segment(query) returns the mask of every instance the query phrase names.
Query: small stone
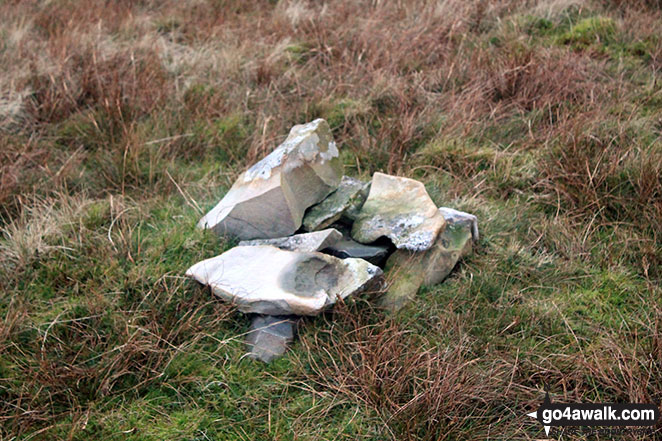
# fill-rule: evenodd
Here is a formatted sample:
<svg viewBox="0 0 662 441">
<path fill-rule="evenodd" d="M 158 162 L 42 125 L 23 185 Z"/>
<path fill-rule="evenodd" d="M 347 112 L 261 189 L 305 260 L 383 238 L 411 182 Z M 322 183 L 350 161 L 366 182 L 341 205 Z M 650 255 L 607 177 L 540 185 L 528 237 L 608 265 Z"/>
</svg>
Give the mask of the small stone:
<svg viewBox="0 0 662 441">
<path fill-rule="evenodd" d="M 284 250 L 309 252 L 316 251 L 320 251 L 333 245 L 343 238 L 342 233 L 332 228 L 308 233 L 298 234 L 286 237 L 269 239 L 259 239 L 239 242 L 239 246 L 271 245 Z"/>
<path fill-rule="evenodd" d="M 337 188 L 340 182 L 343 168 L 338 151 L 327 122 L 321 118 L 309 123 L 294 126 L 286 140 L 269 155 L 242 173 L 223 199 L 199 221 L 198 227 L 209 228 L 222 235 L 228 234 L 244 240 L 282 237 L 293 234 L 301 225 L 305 210 L 323 199 Z"/>
<path fill-rule="evenodd" d="M 384 236 L 392 240 L 397 249 L 405 249 L 413 251 L 423 251 L 428 249 L 433 245 L 445 223 L 443 216 L 429 196 L 423 184 L 416 180 L 379 173 L 375 172 L 368 197 L 353 225 L 351 236 L 357 241 L 365 244 L 370 243 Z"/>
<path fill-rule="evenodd" d="M 246 337 L 246 342 L 249 350 L 248 355 L 252 358 L 258 359 L 266 363 L 270 363 L 274 359 L 281 356 L 286 352 L 288 344 L 292 342 L 294 337 L 296 325 L 294 317 L 284 316 L 256 315 L 252 320 L 250 330 Z"/>
<path fill-rule="evenodd" d="M 308 231 L 313 231 L 326 228 L 343 217 L 354 220 L 358 214 L 366 199 L 370 185 L 352 177 L 343 176 L 340 184 L 336 190 L 320 203 L 310 208 L 306 213 L 303 220 L 303 226 Z"/>
<path fill-rule="evenodd" d="M 323 251 L 342 259 L 349 258 L 360 258 L 378 266 L 382 266 L 385 262 L 390 252 L 390 247 L 386 245 L 364 245 L 348 238 L 343 238 L 327 248 Z"/>
<path fill-rule="evenodd" d="M 451 223 L 459 225 L 464 225 L 469 226 L 472 236 L 473 242 L 478 242 L 479 238 L 478 221 L 476 216 L 471 214 L 446 207 L 440 207 L 439 210 L 444 217 L 447 223 Z"/>
<path fill-rule="evenodd" d="M 351 258 L 342 260 L 329 255 L 317 252 L 302 252 L 282 250 L 272 246 L 262 245 L 260 246 L 238 246 L 216 257 L 202 261 L 189 268 L 186 274 L 201 283 L 210 286 L 214 294 L 237 305 L 241 312 L 274 315 L 316 315 L 336 302 L 364 289 L 382 274 L 382 270 L 364 260 Z"/>
<path fill-rule="evenodd" d="M 399 310 L 416 295 L 421 285 L 427 286 L 439 283 L 447 277 L 460 259 L 470 254 L 472 250 L 472 238 L 474 230 L 478 236 L 477 219 L 473 215 L 446 208 L 440 208 L 439 211 L 444 214 L 446 222 L 446 228 L 438 237 L 433 247 L 423 253 L 417 253 L 404 250 L 396 250 L 389 258 L 386 264 L 386 269 L 391 279 L 391 283 L 386 294 L 381 298 L 381 305 L 392 310 Z"/>
</svg>

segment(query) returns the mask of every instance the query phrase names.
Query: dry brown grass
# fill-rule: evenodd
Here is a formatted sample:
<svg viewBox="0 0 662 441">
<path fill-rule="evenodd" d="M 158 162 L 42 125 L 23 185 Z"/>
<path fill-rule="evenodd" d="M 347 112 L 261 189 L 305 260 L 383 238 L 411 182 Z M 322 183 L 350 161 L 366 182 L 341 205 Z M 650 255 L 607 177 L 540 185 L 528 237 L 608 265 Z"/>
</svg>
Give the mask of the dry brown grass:
<svg viewBox="0 0 662 441">
<path fill-rule="evenodd" d="M 9 306 L 4 321 L 0 326 L 0 350 L 12 360 L 16 361 L 27 355 L 24 351 L 36 352 L 17 366 L 24 375 L 20 389 L 13 393 L 4 388 L 0 408 L 0 420 L 7 429 L 13 429 L 18 434 L 29 433 L 33 427 L 52 428 L 52 423 L 63 415 L 81 416 L 90 403 L 110 394 L 140 394 L 161 377 L 169 364 L 179 353 L 210 339 L 210 333 L 224 325 L 233 311 L 210 298 L 206 292 L 200 290 L 191 297 L 184 298 L 176 293 L 182 287 L 167 282 L 167 275 L 152 286 L 136 288 L 145 289 L 144 300 L 132 304 L 123 299 L 114 305 L 101 295 L 91 295 L 73 311 L 63 311 L 32 328 L 30 316 L 36 305 L 26 305 L 26 300 L 16 298 Z M 15 342 L 34 337 L 34 346 L 26 342 L 19 348 Z"/>
<path fill-rule="evenodd" d="M 33 93 L 26 109 L 38 123 L 56 123 L 83 109 L 96 107 L 118 122 L 135 119 L 150 113 L 163 102 L 168 84 L 158 56 L 152 51 L 129 51 L 116 53 L 111 56 L 105 56 L 96 49 L 77 46 L 67 46 L 52 48 L 54 61 L 60 68 L 60 72 L 45 74 L 33 73 L 26 86 Z"/>
<path fill-rule="evenodd" d="M 375 320 L 374 315 L 353 307 L 349 309 L 340 306 L 333 315 L 333 327 L 304 335 L 301 342 L 307 350 L 312 372 L 308 379 L 340 397 L 348 396 L 374 410 L 397 439 L 453 439 L 471 434 L 476 437 L 488 436 L 490 424 L 495 422 L 495 409 L 507 407 L 503 390 L 511 389 L 506 383 L 510 365 L 505 361 L 496 361 L 490 366 L 480 365 L 479 358 L 473 355 L 459 322 L 440 324 L 450 343 L 439 347 L 389 318 Z"/>
<path fill-rule="evenodd" d="M 503 0 L 386 2 L 345 0 L 326 4 L 300 0 L 269 2 L 196 0 L 190 1 L 22 1 L 0 3 L 0 353 L 0 437 L 27 436 L 45 439 L 113 438 L 172 439 L 223 439 L 288 438 L 290 422 L 311 421 L 302 438 L 447 439 L 509 436 L 533 440 L 541 428 L 520 418 L 538 403 L 546 382 L 559 399 L 661 401 L 662 349 L 659 288 L 662 264 L 662 137 L 660 75 L 662 64 L 662 16 L 658 1 Z M 424 179 L 437 203 L 477 212 L 485 233 L 475 255 L 445 284 L 420 294 L 409 316 L 390 318 L 360 302 L 341 307 L 330 321 L 308 322 L 292 355 L 276 367 L 245 366 L 238 342 L 246 322 L 179 277 L 187 265 L 227 246 L 194 230 L 197 207 L 212 204 L 243 167 L 268 153 L 295 123 L 326 117 L 342 150 L 348 173 L 366 177 L 378 170 Z M 179 428 L 173 401 L 197 429 Z M 604 34 L 592 34 L 592 18 L 607 25 Z M 358 417 L 341 413 L 344 405 L 355 406 Z M 213 394 L 199 384 L 222 384 Z"/>
</svg>

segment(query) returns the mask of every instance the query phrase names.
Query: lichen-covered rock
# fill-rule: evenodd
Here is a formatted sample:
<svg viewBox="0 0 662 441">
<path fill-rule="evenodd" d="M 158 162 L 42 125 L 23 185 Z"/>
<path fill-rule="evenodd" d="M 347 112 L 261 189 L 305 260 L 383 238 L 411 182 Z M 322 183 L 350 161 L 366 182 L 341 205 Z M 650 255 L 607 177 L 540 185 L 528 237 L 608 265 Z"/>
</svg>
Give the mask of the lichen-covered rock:
<svg viewBox="0 0 662 441">
<path fill-rule="evenodd" d="M 447 208 L 440 208 L 439 211 L 444 215 L 446 222 L 446 227 L 439 235 L 433 246 L 422 254 L 405 250 L 397 250 L 389 257 L 385 268 L 389 275 L 391 282 L 387 292 L 381 299 L 381 305 L 392 310 L 398 310 L 414 297 L 422 285 L 431 285 L 439 283 L 447 277 L 460 259 L 470 254 L 472 250 L 472 236 L 478 237 L 477 220 L 474 215 Z"/>
<path fill-rule="evenodd" d="M 327 123 L 321 118 L 309 123 L 294 126 L 286 140 L 269 155 L 251 167 L 240 176 L 222 200 L 198 222 L 201 228 L 209 228 L 220 234 L 227 234 L 242 239 L 255 239 L 283 237 L 294 233 L 301 225 L 303 216 L 306 209 L 322 200 L 339 186 L 342 174 L 342 164 L 338 157 L 338 151 Z"/>
<path fill-rule="evenodd" d="M 308 231 L 313 231 L 326 228 L 343 217 L 353 220 L 356 218 L 367 197 L 370 184 L 351 177 L 343 176 L 340 184 L 336 190 L 320 203 L 310 208 L 306 213 L 303 220 L 303 226 Z"/>
<path fill-rule="evenodd" d="M 448 276 L 459 260 L 461 258 L 471 254 L 472 248 L 472 235 L 470 226 L 448 222 L 445 229 L 439 236 L 433 247 L 425 253 L 421 260 L 421 264 L 424 276 L 423 285 L 430 286 L 441 282 Z"/>
<path fill-rule="evenodd" d="M 429 196 L 423 184 L 416 180 L 379 173 L 374 173 L 369 194 L 353 225 L 351 234 L 354 239 L 362 243 L 370 243 L 384 236 L 392 240 L 397 248 L 415 251 L 423 251 L 428 249 L 433 245 L 445 223 L 443 216 Z"/>
<path fill-rule="evenodd" d="M 473 242 L 478 242 L 479 238 L 478 221 L 475 215 L 460 211 L 451 208 L 445 207 L 440 207 L 439 210 L 445 218 L 446 222 L 459 226 L 460 225 L 469 227 L 472 235 Z"/>
<path fill-rule="evenodd" d="M 338 231 L 332 228 L 329 229 L 279 238 L 267 239 L 259 239 L 239 242 L 239 246 L 271 245 L 284 250 L 309 252 L 321 250 L 332 246 L 342 239 L 343 235 Z"/>
<path fill-rule="evenodd" d="M 284 316 L 257 315 L 252 318 L 250 330 L 246 337 L 246 341 L 249 351 L 247 356 L 269 363 L 274 359 L 281 356 L 286 352 L 288 344 L 294 339 L 296 325 L 294 317 Z"/>
<path fill-rule="evenodd" d="M 382 274 L 381 269 L 362 259 L 341 259 L 317 252 L 299 252 L 282 250 L 276 247 L 263 245 L 264 246 L 238 246 L 218 256 L 198 263 L 189 268 L 186 274 L 203 284 L 210 286 L 214 294 L 237 305 L 242 312 L 274 315 L 316 315 L 340 299 L 360 291 Z"/>
</svg>

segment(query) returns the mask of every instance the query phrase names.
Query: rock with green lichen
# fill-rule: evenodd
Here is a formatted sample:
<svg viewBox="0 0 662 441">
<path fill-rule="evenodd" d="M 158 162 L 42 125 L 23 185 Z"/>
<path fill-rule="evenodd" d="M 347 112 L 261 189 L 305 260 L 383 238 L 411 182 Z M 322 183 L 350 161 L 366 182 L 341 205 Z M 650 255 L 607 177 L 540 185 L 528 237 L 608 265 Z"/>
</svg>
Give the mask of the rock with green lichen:
<svg viewBox="0 0 662 441">
<path fill-rule="evenodd" d="M 369 194 L 353 225 L 351 235 L 357 241 L 363 243 L 370 243 L 382 237 L 388 237 L 398 249 L 404 249 L 412 251 L 423 251 L 429 249 L 435 242 L 439 233 L 445 225 L 444 217 L 431 199 L 422 183 L 416 180 L 379 173 L 374 173 Z"/>
<path fill-rule="evenodd" d="M 340 184 L 336 190 L 320 203 L 310 208 L 306 213 L 303 220 L 303 226 L 308 231 L 313 231 L 326 228 L 344 217 L 350 220 L 354 220 L 358 214 L 366 199 L 370 185 L 352 177 L 343 176 Z"/>
<path fill-rule="evenodd" d="M 464 257 L 470 254 L 472 250 L 472 236 L 471 231 L 467 226 L 461 225 L 455 225 L 448 223 L 444 232 L 440 234 L 434 246 L 424 254 L 420 260 L 424 276 L 423 285 L 432 285 L 442 282 L 450 273 L 460 258 Z"/>
<path fill-rule="evenodd" d="M 439 283 L 447 277 L 460 259 L 470 254 L 472 250 L 473 239 L 477 239 L 478 235 L 477 224 L 475 216 L 452 209 L 440 208 L 439 212 L 444 213 L 446 224 L 444 231 L 440 233 L 434 245 L 428 250 L 422 253 L 418 253 L 405 250 L 396 250 L 388 259 L 385 270 L 389 275 L 391 282 L 387 292 L 381 299 L 381 305 L 392 310 L 399 310 L 414 297 L 422 285 L 431 285 Z"/>
</svg>

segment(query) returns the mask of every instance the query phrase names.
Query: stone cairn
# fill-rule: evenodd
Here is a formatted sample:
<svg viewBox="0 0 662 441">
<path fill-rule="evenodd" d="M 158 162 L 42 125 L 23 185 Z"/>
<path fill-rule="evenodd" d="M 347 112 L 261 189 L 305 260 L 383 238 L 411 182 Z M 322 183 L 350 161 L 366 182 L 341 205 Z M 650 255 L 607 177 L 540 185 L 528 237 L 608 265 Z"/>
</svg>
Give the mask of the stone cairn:
<svg viewBox="0 0 662 441">
<path fill-rule="evenodd" d="M 283 354 L 295 336 L 297 317 L 318 315 L 337 301 L 371 287 L 380 287 L 385 292 L 378 301 L 382 307 L 396 311 L 416 294 L 420 286 L 439 283 L 449 274 L 459 259 L 471 253 L 472 243 L 478 239 L 477 219 L 474 215 L 435 205 L 420 181 L 375 172 L 370 183 L 344 176 L 338 150 L 326 120 L 318 119 L 309 123 L 294 126 L 285 141 L 266 157 L 242 173 L 223 199 L 199 221 L 199 227 L 211 229 L 220 235 L 232 236 L 241 240 L 237 246 L 218 256 L 199 262 L 187 270 L 186 274 L 204 285 L 209 285 L 215 295 L 236 305 L 240 311 L 251 314 L 252 324 L 246 339 L 250 356 L 268 362 Z M 389 285 L 384 282 L 384 272 L 388 273 Z"/>
</svg>

